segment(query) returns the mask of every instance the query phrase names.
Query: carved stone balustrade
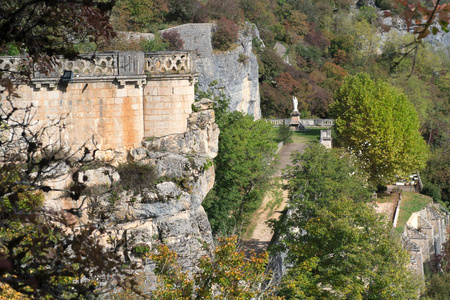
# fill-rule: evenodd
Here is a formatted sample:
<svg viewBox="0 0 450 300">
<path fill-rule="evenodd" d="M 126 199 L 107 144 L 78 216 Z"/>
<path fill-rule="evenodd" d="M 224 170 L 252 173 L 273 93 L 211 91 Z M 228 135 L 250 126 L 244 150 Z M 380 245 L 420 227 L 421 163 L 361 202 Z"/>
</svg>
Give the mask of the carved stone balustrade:
<svg viewBox="0 0 450 300">
<path fill-rule="evenodd" d="M 185 74 L 191 72 L 190 60 L 190 56 L 188 51 L 175 51 L 173 52 L 150 52 L 145 54 L 145 71 L 152 75 L 175 74 Z"/>
<path fill-rule="evenodd" d="M 18 72 L 20 68 L 20 65 L 25 62 L 27 60 L 25 56 L 0 56 L 0 71 L 5 72 L 5 71 Z"/>
<path fill-rule="evenodd" d="M 92 55 L 85 55 L 86 59 L 78 59 L 74 61 L 66 60 L 62 60 L 59 69 L 58 73 L 62 75 L 64 70 L 69 70 L 73 72 L 74 76 L 82 77 L 105 76 L 113 76 L 119 74 L 118 65 L 118 52 L 112 52 L 110 53 L 106 52 L 96 54 L 92 59 Z"/>
<path fill-rule="evenodd" d="M 138 52 L 128 52 L 110 51 L 92 54 L 82 54 L 80 59 L 72 60 L 62 59 L 62 57 L 57 59 L 54 65 L 54 70 L 48 74 L 41 73 L 36 70 L 32 71 L 32 80 L 39 82 L 46 80 L 60 78 L 65 70 L 72 71 L 74 79 L 78 80 L 82 78 L 97 78 L 116 77 L 120 81 L 122 76 L 140 76 L 144 75 L 151 76 L 153 75 L 160 76 L 175 74 L 191 74 L 190 52 L 186 51 Z M 22 65 L 26 66 L 28 58 L 25 56 L 0 56 L 0 72 L 12 78 L 17 78 L 17 74 L 20 70 Z"/>
</svg>

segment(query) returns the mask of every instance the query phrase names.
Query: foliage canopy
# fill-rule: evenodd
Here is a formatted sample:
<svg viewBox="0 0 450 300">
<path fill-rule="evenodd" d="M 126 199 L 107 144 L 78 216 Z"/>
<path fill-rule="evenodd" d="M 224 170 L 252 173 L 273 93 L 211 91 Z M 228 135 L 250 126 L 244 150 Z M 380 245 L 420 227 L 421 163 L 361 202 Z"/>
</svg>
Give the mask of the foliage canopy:
<svg viewBox="0 0 450 300">
<path fill-rule="evenodd" d="M 275 140 L 276 134 L 271 124 L 263 120 L 254 121 L 252 116 L 245 115 L 240 112 L 222 112 L 222 116 L 218 117 L 218 122 L 221 133 L 219 139 L 219 152 L 214 161 L 216 168 L 216 179 L 215 186 L 203 203 L 214 232 L 230 233 L 235 229 L 241 229 L 242 222 L 246 222 L 249 214 L 259 206 L 268 177 L 271 173 L 271 164 L 277 148 Z"/>
<path fill-rule="evenodd" d="M 343 84 L 337 92 L 335 101 L 331 106 L 332 113 L 335 117 L 336 129 L 341 144 L 352 152 L 360 161 L 363 168 L 368 172 L 370 181 L 375 184 L 382 183 L 389 183 L 397 176 L 407 176 L 424 168 L 428 154 L 428 149 L 419 131 L 419 121 L 413 105 L 407 100 L 405 95 L 384 81 L 373 81 L 368 74 L 361 73 L 354 76 L 347 77 Z"/>
<path fill-rule="evenodd" d="M 297 153 L 293 155 L 293 165 L 287 172 L 289 194 L 291 198 L 288 212 L 285 218 L 274 224 L 280 236 L 279 249 L 287 250 L 288 264 L 292 264 L 281 285 L 280 295 L 295 299 L 340 299 L 344 298 L 355 299 L 413 299 L 419 291 L 420 285 L 406 267 L 408 256 L 401 246 L 391 235 L 392 231 L 390 227 L 368 202 L 371 193 L 365 187 L 364 174 L 350 155 L 334 150 L 327 150 L 321 146 L 312 146 L 302 154 Z"/>
</svg>

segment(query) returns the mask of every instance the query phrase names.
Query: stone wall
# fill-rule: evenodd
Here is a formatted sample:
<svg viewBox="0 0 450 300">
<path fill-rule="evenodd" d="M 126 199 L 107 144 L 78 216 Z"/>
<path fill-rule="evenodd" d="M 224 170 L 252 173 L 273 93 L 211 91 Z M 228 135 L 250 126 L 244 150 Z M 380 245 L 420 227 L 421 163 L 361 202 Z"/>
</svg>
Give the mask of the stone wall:
<svg viewBox="0 0 450 300">
<path fill-rule="evenodd" d="M 204 24 L 186 24 L 161 31 L 177 31 L 181 36 L 184 42 L 184 49 L 192 51 L 193 58 L 192 61 L 194 70 L 199 73 L 198 82 L 199 89 L 203 91 L 210 89 L 218 93 L 222 92 L 231 99 L 230 106 L 230 110 L 237 110 L 252 115 L 257 119 L 261 118 L 260 102 L 258 65 L 256 57 L 252 51 L 252 40 L 254 37 L 259 38 L 259 33 L 257 29 L 250 24 L 246 24 L 245 28 L 239 32 L 239 36 L 235 49 L 224 52 L 219 52 L 213 51 L 212 42 L 212 38 L 215 28 L 214 24 L 206 23 Z M 209 85 L 214 81 L 218 83 L 213 86 Z"/>
<path fill-rule="evenodd" d="M 194 99 L 194 76 L 191 71 L 189 52 L 177 52 L 148 53 L 138 52 L 110 52 L 97 54 L 95 59 L 90 59 L 73 61 L 61 60 L 61 65 L 48 75 L 35 72 L 30 82 L 26 84 L 17 83 L 19 98 L 14 99 L 14 105 L 21 107 L 32 105 L 35 113 L 33 121 L 39 122 L 38 127 L 47 125 L 52 120 L 63 118 L 64 127 L 60 136 L 68 147 L 77 148 L 86 143 L 94 145 L 100 150 L 126 150 L 138 146 L 144 137 L 159 137 L 165 135 L 185 132 L 187 128 L 187 121 Z M 0 67 L 14 71 L 21 57 L 0 57 Z M 60 77 L 65 69 L 73 72 L 72 82 L 62 83 Z M 49 139 L 59 138 L 59 134 L 50 134 Z M 3 104 L 7 96 L 3 93 L 0 98 Z M 60 129 L 54 128 L 54 133 Z"/>
<path fill-rule="evenodd" d="M 105 247 L 123 255 L 124 260 L 139 262 L 152 285 L 157 281 L 152 277 L 154 265 L 151 261 L 146 261 L 132 250 L 137 246 L 146 247 L 153 251 L 158 243 L 163 243 L 176 252 L 184 270 L 194 270 L 197 259 L 213 250 L 213 240 L 210 225 L 206 214 L 201 204 L 214 183 L 215 171 L 212 160 L 218 153 L 219 128 L 215 121 L 214 111 L 208 105 L 189 115 L 187 127 L 185 133 L 173 134 L 143 142 L 141 146 L 131 149 L 128 153 L 128 163 L 153 166 L 159 179 L 138 190 L 133 186 L 113 191 L 113 186 L 123 182 L 115 160 L 104 164 L 96 163 L 90 168 L 72 169 L 65 164 L 57 168 L 61 177 L 45 183 L 63 189 L 70 186 L 85 190 L 77 201 L 68 197 L 66 192 L 54 191 L 46 194 L 46 207 L 58 210 L 63 209 L 80 208 L 81 215 L 77 221 L 84 224 L 94 223 L 99 230 L 95 232 Z M 115 245 L 110 241 L 119 241 Z M 203 246 L 212 245 L 209 249 Z"/>
<path fill-rule="evenodd" d="M 212 42 L 212 35 L 215 28 L 215 24 L 211 23 L 191 23 L 174 27 L 167 29 L 161 31 L 161 33 L 167 32 L 174 31 L 178 32 L 182 38 L 184 43 L 184 49 L 187 50 L 193 51 L 197 58 L 204 57 L 211 57 L 213 51 Z"/>
<path fill-rule="evenodd" d="M 187 127 L 187 121 L 188 117 L 192 111 L 191 106 L 194 102 L 194 86 L 188 78 L 180 78 L 180 76 L 169 78 L 154 78 L 150 79 L 144 89 L 144 133 L 145 137 L 159 137 L 169 134 L 186 132 Z"/>
<path fill-rule="evenodd" d="M 35 108 L 35 121 L 39 121 L 41 126 L 52 120 L 64 118 L 65 127 L 61 135 L 67 146 L 79 148 L 84 142 L 93 143 L 100 149 L 113 149 L 130 148 L 139 144 L 143 137 L 143 87 L 132 84 L 128 84 L 120 88 L 114 83 L 110 81 L 102 82 L 75 82 L 70 84 L 64 89 L 44 87 L 38 90 L 29 85 L 19 85 L 18 90 L 20 98 L 14 100 L 15 104 L 22 107 L 32 104 Z M 53 135 L 50 139 L 60 137 L 57 135 Z M 60 128 L 54 128 L 57 132 Z"/>
<path fill-rule="evenodd" d="M 413 213 L 407 222 L 402 236 L 404 248 L 409 251 L 411 259 L 410 268 L 414 270 L 419 274 L 423 276 L 423 264 L 433 258 L 434 255 L 439 255 L 443 248 L 443 244 L 447 241 L 448 237 L 446 231 L 447 227 L 450 225 L 449 220 L 449 212 L 447 211 L 440 205 L 435 203 L 431 203 L 418 212 Z"/>
</svg>

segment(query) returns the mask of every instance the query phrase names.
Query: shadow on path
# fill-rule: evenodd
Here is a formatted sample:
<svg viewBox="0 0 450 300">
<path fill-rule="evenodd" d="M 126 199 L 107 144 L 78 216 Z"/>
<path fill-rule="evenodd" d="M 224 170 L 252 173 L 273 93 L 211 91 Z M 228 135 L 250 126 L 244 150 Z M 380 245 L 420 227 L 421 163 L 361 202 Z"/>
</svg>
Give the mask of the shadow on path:
<svg viewBox="0 0 450 300">
<path fill-rule="evenodd" d="M 278 219 L 287 204 L 287 191 L 282 191 L 283 199 L 282 203 L 274 209 L 273 213 L 270 214 L 270 210 L 266 208 L 268 203 L 273 200 L 273 193 L 268 191 L 259 209 L 254 214 L 254 219 L 248 228 L 255 228 L 250 237 L 246 239 L 241 240 L 241 246 L 248 256 L 248 253 L 252 250 L 256 253 L 260 253 L 266 250 L 269 245 L 273 235 L 271 228 L 265 223 L 270 219 Z M 305 143 L 291 143 L 283 146 L 278 154 L 279 156 L 279 163 L 276 167 L 277 169 L 273 177 L 281 177 L 282 172 L 291 161 L 290 157 L 292 152 L 296 151 L 303 152 L 308 145 Z"/>
</svg>

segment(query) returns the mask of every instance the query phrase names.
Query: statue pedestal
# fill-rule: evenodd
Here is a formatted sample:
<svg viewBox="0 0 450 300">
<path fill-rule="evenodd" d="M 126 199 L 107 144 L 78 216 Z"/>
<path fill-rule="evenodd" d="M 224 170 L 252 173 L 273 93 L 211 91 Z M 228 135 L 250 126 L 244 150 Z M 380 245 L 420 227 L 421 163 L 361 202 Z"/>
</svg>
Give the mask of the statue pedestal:
<svg viewBox="0 0 450 300">
<path fill-rule="evenodd" d="M 291 113 L 291 120 L 290 127 L 292 131 L 296 131 L 303 130 L 304 128 L 304 127 L 300 122 L 300 115 L 299 111 L 295 110 Z"/>
</svg>

